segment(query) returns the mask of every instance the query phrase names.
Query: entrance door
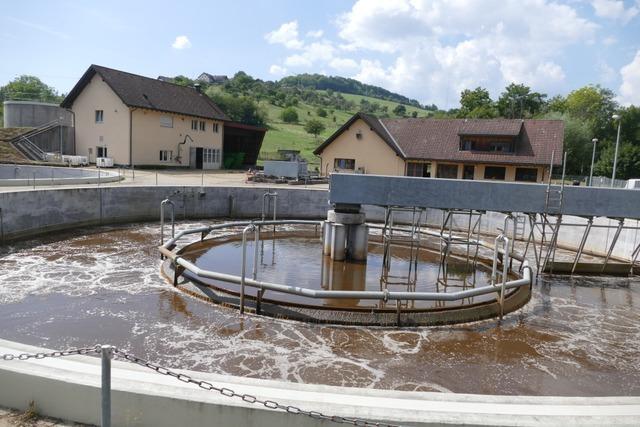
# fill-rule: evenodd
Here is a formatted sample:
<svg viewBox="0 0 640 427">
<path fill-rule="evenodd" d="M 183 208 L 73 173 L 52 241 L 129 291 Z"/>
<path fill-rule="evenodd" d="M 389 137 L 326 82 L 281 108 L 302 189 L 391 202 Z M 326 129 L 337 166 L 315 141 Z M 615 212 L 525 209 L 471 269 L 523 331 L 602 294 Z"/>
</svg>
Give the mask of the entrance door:
<svg viewBox="0 0 640 427">
<path fill-rule="evenodd" d="M 196 169 L 203 169 L 203 148 L 201 147 L 196 147 Z"/>
<path fill-rule="evenodd" d="M 475 168 L 474 165 L 465 165 L 463 171 L 463 179 L 468 179 L 473 180 L 474 178 L 474 172 Z"/>
<path fill-rule="evenodd" d="M 108 157 L 107 154 L 107 147 L 105 146 L 97 146 L 96 149 L 96 157 Z"/>
</svg>

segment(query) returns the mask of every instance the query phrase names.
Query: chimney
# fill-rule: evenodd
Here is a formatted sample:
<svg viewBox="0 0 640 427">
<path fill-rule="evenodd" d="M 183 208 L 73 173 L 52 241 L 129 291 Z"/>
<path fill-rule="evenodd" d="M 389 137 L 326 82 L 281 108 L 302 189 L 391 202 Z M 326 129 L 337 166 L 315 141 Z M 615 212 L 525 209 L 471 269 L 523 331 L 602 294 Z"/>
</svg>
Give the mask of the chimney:
<svg viewBox="0 0 640 427">
<path fill-rule="evenodd" d="M 201 85 L 199 83 L 195 83 L 193 87 L 194 87 L 195 90 L 199 93 L 201 93 Z"/>
</svg>

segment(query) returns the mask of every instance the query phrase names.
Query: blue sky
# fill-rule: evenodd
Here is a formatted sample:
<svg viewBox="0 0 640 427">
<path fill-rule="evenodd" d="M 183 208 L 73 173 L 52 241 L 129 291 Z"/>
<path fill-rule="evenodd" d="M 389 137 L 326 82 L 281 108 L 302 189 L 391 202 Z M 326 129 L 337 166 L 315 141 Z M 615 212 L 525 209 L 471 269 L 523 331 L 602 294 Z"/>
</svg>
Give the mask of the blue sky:
<svg viewBox="0 0 640 427">
<path fill-rule="evenodd" d="M 97 2 L 75 1 L 25 1 L 5 3 L 0 21 L 0 52 L 4 61 L 0 67 L 0 86 L 21 74 L 36 75 L 61 92 L 68 92 L 90 64 L 94 63 L 152 77 L 181 74 L 194 77 L 203 71 L 231 75 L 240 69 L 262 79 L 277 79 L 285 75 L 312 72 L 356 78 L 444 108 L 457 106 L 461 89 L 482 86 L 488 88 L 494 98 L 511 82 L 524 83 L 548 95 L 563 94 L 590 83 L 603 85 L 618 93 L 620 103 L 640 105 L 640 0 L 569 0 L 564 2 L 545 0 L 469 0 L 249 1 L 167 2 L 119 1 Z"/>
</svg>

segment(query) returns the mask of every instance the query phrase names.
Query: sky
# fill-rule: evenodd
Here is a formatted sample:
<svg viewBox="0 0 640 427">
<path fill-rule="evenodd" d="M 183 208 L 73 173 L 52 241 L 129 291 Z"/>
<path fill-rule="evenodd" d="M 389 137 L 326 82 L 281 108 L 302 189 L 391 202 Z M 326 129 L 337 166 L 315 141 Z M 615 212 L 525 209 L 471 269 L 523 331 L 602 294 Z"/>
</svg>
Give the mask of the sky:
<svg viewBox="0 0 640 427">
<path fill-rule="evenodd" d="M 347 0 L 164 1 L 66 1 L 4 0 L 0 20 L 0 86 L 23 74 L 35 75 L 62 93 L 67 93 L 92 63 L 151 77 L 183 75 L 194 78 L 202 72 L 231 75 L 240 70 L 263 80 L 276 80 L 289 74 L 312 73 L 350 77 L 388 89 L 422 102 L 447 109 L 457 107 L 461 90 L 486 87 L 495 100 L 509 83 L 522 83 L 549 96 L 563 95 L 588 84 L 599 84 L 613 90 L 622 105 L 640 105 L 640 0 Z"/>
</svg>

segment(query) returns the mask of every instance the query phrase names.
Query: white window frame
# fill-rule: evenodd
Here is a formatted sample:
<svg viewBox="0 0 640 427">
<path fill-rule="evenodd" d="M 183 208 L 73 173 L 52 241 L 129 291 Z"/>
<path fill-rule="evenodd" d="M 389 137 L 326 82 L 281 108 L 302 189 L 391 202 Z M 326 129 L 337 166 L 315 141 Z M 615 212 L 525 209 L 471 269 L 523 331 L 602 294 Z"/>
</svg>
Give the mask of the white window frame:
<svg viewBox="0 0 640 427">
<path fill-rule="evenodd" d="M 200 121 L 199 124 L 199 130 L 204 132 L 205 130 L 206 132 L 206 122 L 204 121 Z"/>
<path fill-rule="evenodd" d="M 162 127 L 169 128 L 173 128 L 173 117 L 171 116 L 160 116 L 160 126 Z"/>
<path fill-rule="evenodd" d="M 95 123 L 103 123 L 104 121 L 104 110 L 95 110 Z"/>
<path fill-rule="evenodd" d="M 193 119 L 191 122 L 191 129 L 195 131 L 199 130 L 198 129 L 198 120 Z"/>
<path fill-rule="evenodd" d="M 218 133 L 219 131 L 219 124 L 217 123 L 213 123 L 212 125 L 212 129 L 214 133 Z"/>
<path fill-rule="evenodd" d="M 159 158 L 161 162 L 172 162 L 173 160 L 173 151 L 171 150 L 160 150 Z"/>
<path fill-rule="evenodd" d="M 203 151 L 203 163 L 212 164 L 220 164 L 221 162 L 221 150 L 217 148 L 204 148 Z"/>
</svg>

